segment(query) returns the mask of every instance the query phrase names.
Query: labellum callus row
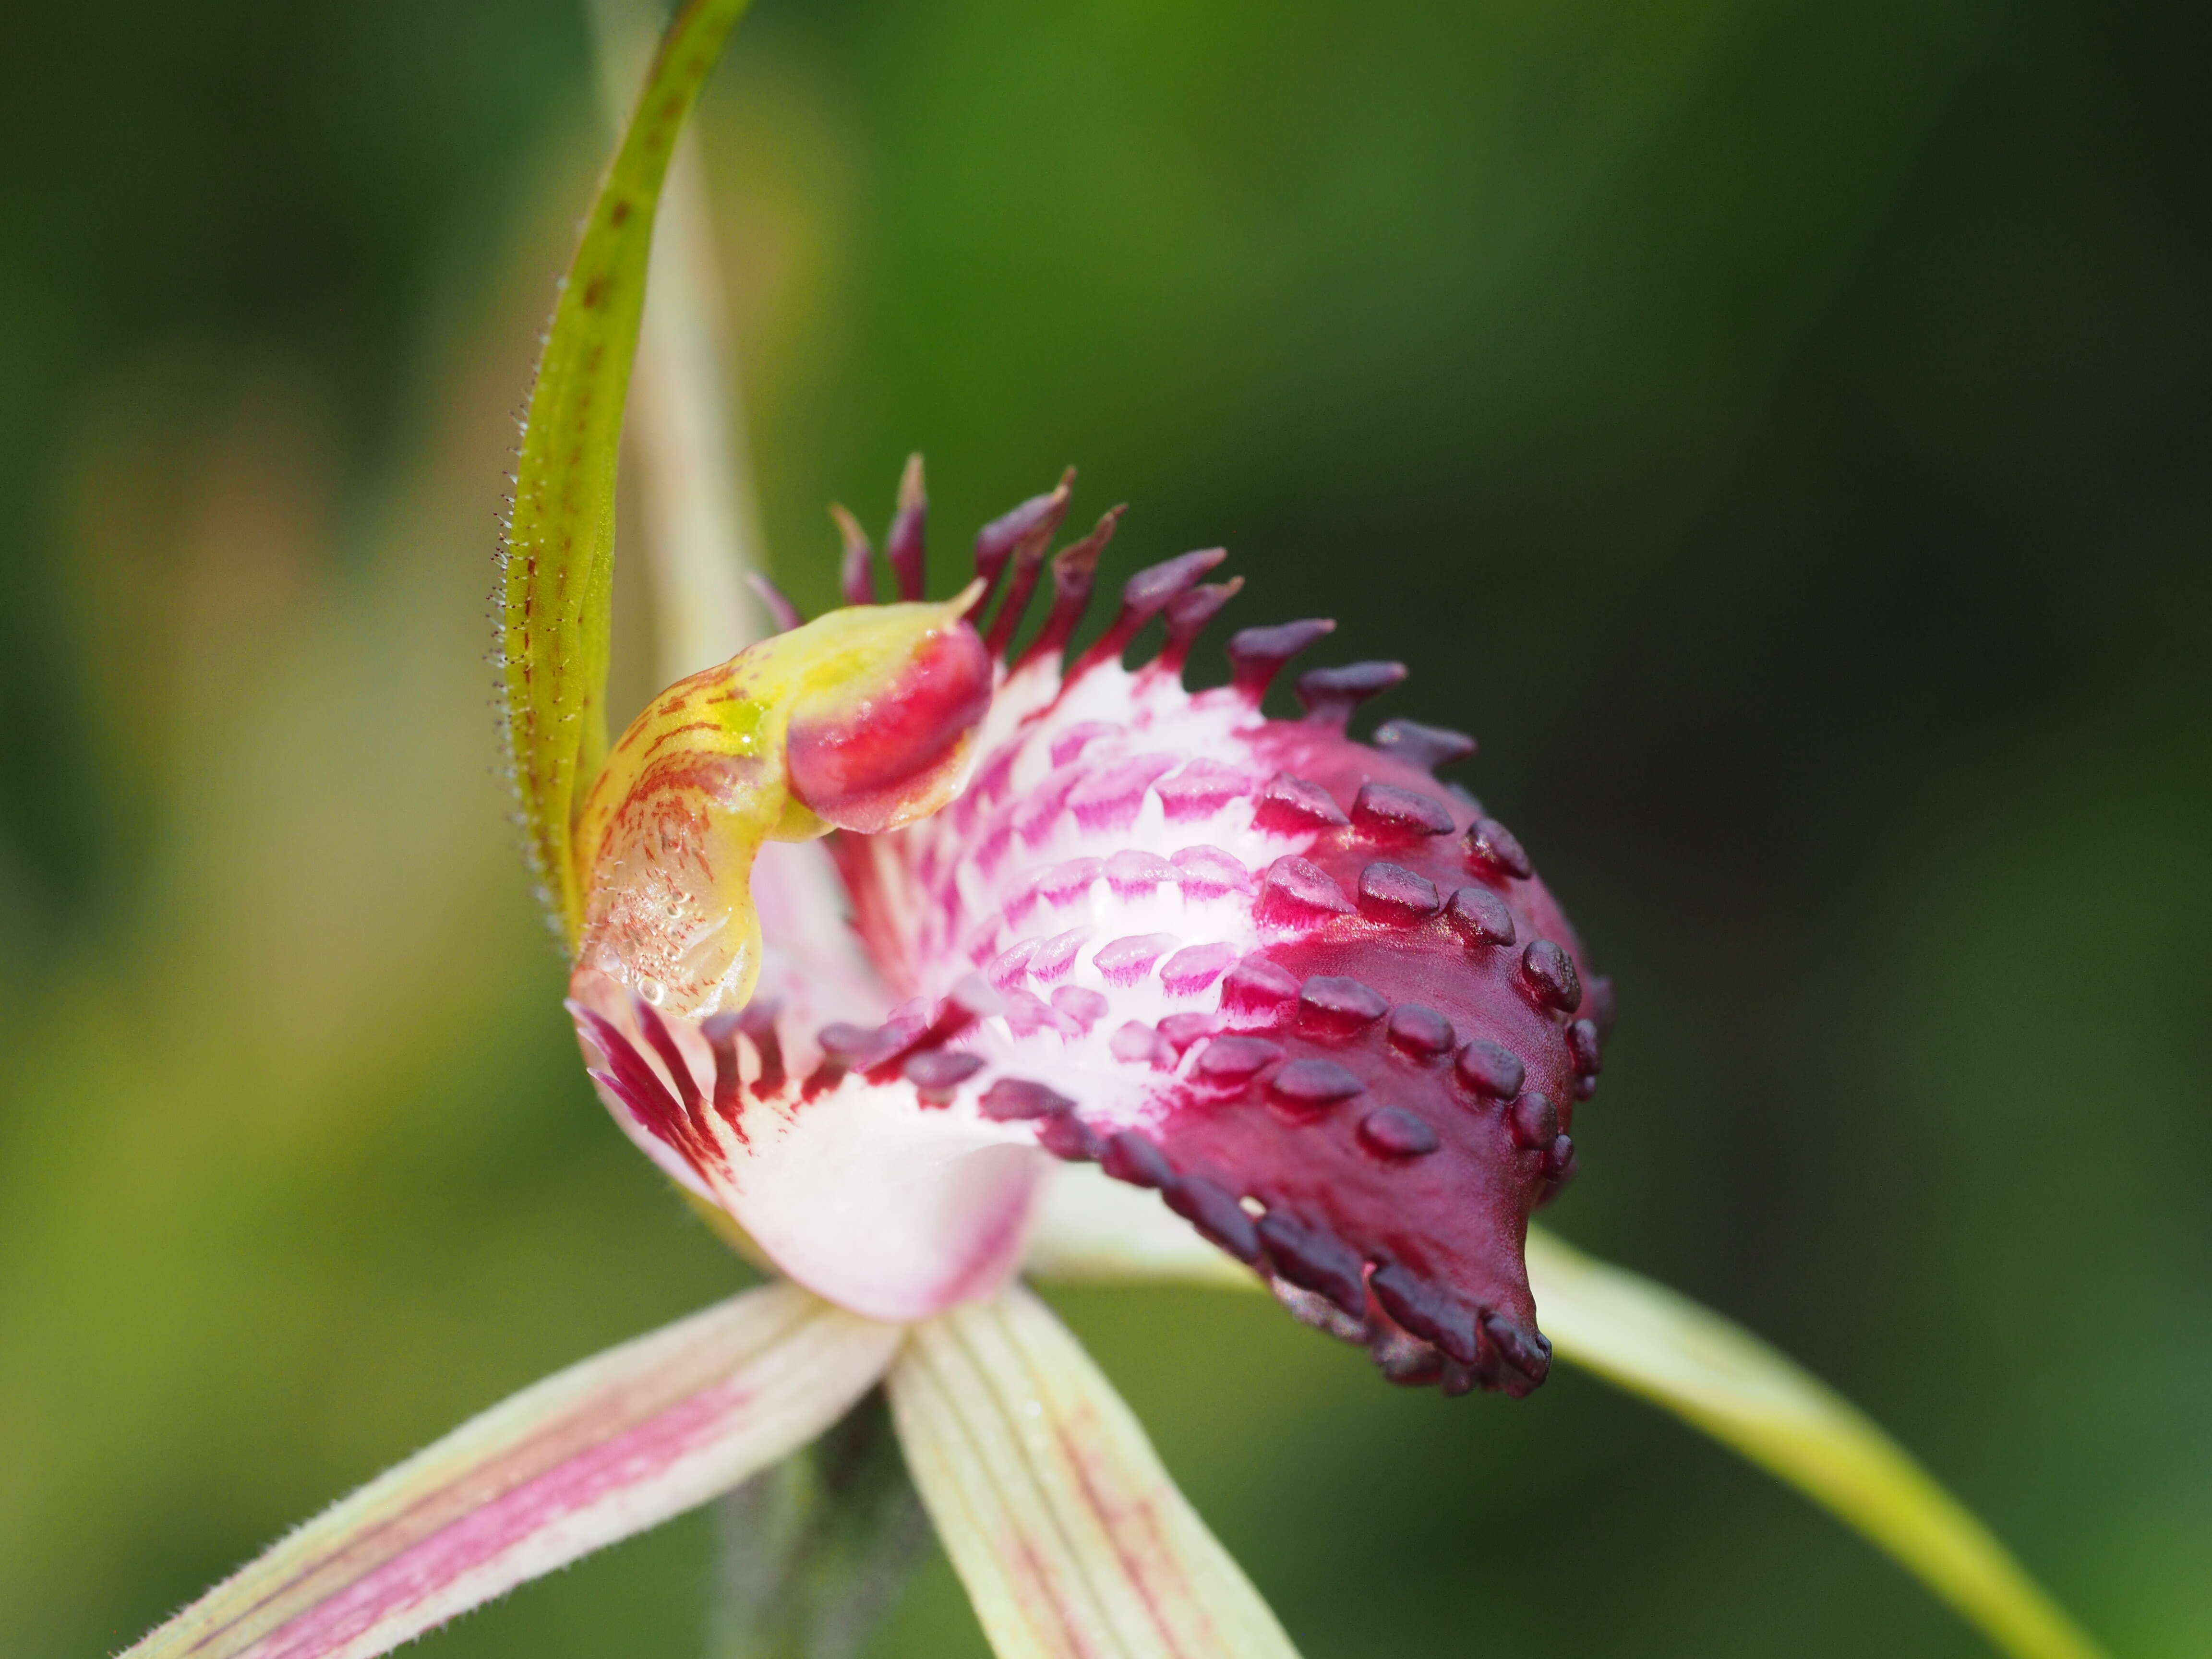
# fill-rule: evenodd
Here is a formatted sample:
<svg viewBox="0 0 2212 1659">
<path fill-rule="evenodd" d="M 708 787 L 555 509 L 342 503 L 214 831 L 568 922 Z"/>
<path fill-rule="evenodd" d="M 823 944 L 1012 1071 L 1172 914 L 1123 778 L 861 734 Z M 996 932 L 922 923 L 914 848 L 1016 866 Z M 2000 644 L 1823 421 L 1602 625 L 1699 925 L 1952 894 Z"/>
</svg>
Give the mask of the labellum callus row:
<svg viewBox="0 0 2212 1659">
<path fill-rule="evenodd" d="M 985 528 L 976 554 L 986 590 L 968 612 L 994 664 L 967 788 L 944 811 L 884 834 L 837 836 L 831 845 L 869 958 L 899 1006 L 886 1021 L 808 1030 L 757 1017 L 683 1039 L 645 1009 L 585 1016 L 606 1092 L 722 1198 L 770 1184 L 766 1168 L 738 1169 L 768 1140 L 803 1141 L 808 1117 L 859 1091 L 953 1147 L 1038 1148 L 1151 1189 L 1206 1237 L 1270 1279 L 1283 1302 L 1306 1322 L 1366 1345 L 1393 1380 L 1526 1393 L 1549 1369 L 1522 1259 L 1528 1216 L 1575 1173 L 1574 1111 L 1593 1091 L 1611 999 L 1516 839 L 1434 769 L 1472 754 L 1473 740 L 1444 728 L 1394 720 L 1363 744 L 1346 732 L 1355 708 L 1405 678 L 1396 663 L 1310 670 L 1294 681 L 1304 719 L 1267 719 L 1260 704 L 1271 683 L 1330 628 L 1312 621 L 1248 629 L 1230 640 L 1231 684 L 1191 694 L 1179 674 L 1194 638 L 1237 586 L 1206 580 L 1224 556 L 1209 550 L 1139 572 L 1098 642 L 1062 667 L 1119 512 L 1048 561 L 1068 499 L 1066 481 Z M 902 490 L 900 590 L 919 592 L 921 518 L 918 471 Z M 1165 619 L 1161 654 L 1131 670 L 1121 656 L 1154 617 Z M 871 592 L 864 544 L 846 568 L 848 597 Z M 1034 640 L 1015 646 L 1036 589 L 1049 590 Z"/>
</svg>

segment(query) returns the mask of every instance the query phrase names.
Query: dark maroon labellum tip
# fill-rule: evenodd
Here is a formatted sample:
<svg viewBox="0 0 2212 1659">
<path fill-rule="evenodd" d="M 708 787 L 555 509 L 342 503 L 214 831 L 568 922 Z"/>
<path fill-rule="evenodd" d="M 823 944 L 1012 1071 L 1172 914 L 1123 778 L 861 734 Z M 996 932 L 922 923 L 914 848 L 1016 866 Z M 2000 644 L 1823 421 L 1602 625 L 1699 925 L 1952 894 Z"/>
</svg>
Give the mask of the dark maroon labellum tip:
<svg viewBox="0 0 2212 1659">
<path fill-rule="evenodd" d="M 1497 878 L 1529 878 L 1534 868 L 1520 842 L 1504 826 L 1489 817 L 1478 819 L 1468 833 L 1466 843 L 1468 858 L 1475 867 Z"/>
</svg>

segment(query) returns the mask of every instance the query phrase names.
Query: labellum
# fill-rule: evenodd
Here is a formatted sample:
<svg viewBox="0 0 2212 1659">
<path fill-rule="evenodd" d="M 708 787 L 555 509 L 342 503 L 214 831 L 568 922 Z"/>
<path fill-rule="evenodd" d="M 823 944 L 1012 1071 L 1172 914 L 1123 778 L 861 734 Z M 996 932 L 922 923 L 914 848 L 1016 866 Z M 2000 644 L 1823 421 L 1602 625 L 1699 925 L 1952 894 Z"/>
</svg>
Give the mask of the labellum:
<svg viewBox="0 0 2212 1659">
<path fill-rule="evenodd" d="M 1594 1091 L 1612 1000 L 1516 838 L 1436 768 L 1472 755 L 1474 741 L 1449 730 L 1394 720 L 1362 743 L 1347 732 L 1355 708 L 1405 678 L 1395 663 L 1312 669 L 1293 681 L 1304 719 L 1269 719 L 1261 704 L 1272 683 L 1332 624 L 1302 621 L 1234 634 L 1230 684 L 1193 694 L 1182 678 L 1194 639 L 1239 586 L 1206 580 L 1224 555 L 1197 551 L 1138 573 L 1097 642 L 1066 659 L 1120 509 L 1049 560 L 1069 481 L 988 526 L 976 540 L 975 583 L 950 606 L 921 605 L 923 501 L 912 468 L 889 543 L 901 601 L 873 605 L 868 544 L 848 516 L 847 609 L 784 634 L 670 691 L 629 730 L 586 805 L 577 840 L 589 920 L 572 1003 L 608 1102 L 678 1179 L 730 1212 L 778 1265 L 823 1294 L 878 1317 L 914 1317 L 993 1290 L 1014 1269 L 1046 1153 L 1150 1189 L 1206 1237 L 1261 1274 L 1299 1318 L 1367 1346 L 1392 1380 L 1525 1394 L 1550 1366 L 1522 1258 L 1528 1215 L 1575 1174 L 1574 1113 Z M 867 961 L 774 966 L 747 1007 L 757 949 L 746 883 L 761 846 L 836 824 L 830 846 Z M 1165 626 L 1158 654 L 1132 670 L 1123 653 L 1155 617 Z M 1015 650 L 1027 610 L 1049 580 L 1034 639 Z"/>
</svg>

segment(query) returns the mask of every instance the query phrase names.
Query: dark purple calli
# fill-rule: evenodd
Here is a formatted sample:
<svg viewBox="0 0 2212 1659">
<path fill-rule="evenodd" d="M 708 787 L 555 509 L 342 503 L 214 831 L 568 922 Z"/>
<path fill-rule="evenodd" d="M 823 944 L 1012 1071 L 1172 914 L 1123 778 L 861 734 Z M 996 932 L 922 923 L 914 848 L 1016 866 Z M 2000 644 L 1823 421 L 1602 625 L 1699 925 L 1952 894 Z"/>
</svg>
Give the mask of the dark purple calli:
<svg viewBox="0 0 2212 1659">
<path fill-rule="evenodd" d="M 1189 554 L 1138 573 L 1098 641 L 1064 661 L 1119 514 L 1048 559 L 1068 482 L 988 525 L 978 538 L 969 620 L 993 660 L 991 700 L 970 744 L 973 773 L 950 805 L 878 834 L 840 833 L 829 842 L 868 960 L 848 967 L 842 1006 L 798 963 L 775 964 L 771 927 L 762 1001 L 696 1024 L 657 1011 L 590 970 L 577 983 L 581 1030 L 617 1113 L 645 1133 L 665 1166 L 732 1212 L 784 1268 L 820 1292 L 882 1317 L 912 1317 L 988 1289 L 1012 1270 L 1024 1231 L 1036 1169 L 1018 1154 L 1097 1162 L 1111 1177 L 1152 1189 L 1195 1230 L 1271 1281 L 1303 1320 L 1366 1345 L 1393 1379 L 1522 1394 L 1550 1365 L 1522 1259 L 1528 1215 L 1575 1173 L 1573 1117 L 1595 1087 L 1610 988 L 1587 971 L 1579 941 L 1510 832 L 1437 767 L 1469 757 L 1474 742 L 1453 731 L 1395 720 L 1369 743 L 1348 734 L 1353 712 L 1405 678 L 1394 663 L 1315 669 L 1295 680 L 1303 719 L 1268 718 L 1261 703 L 1284 668 L 1331 629 L 1318 620 L 1250 629 L 1229 640 L 1230 684 L 1193 693 L 1181 672 L 1198 633 L 1237 590 L 1207 578 L 1225 556 Z M 889 683 L 886 696 L 848 703 L 837 735 L 842 749 L 890 773 L 902 731 L 944 733 L 926 672 Z M 902 488 L 891 561 L 902 604 L 919 599 L 923 517 L 918 470 Z M 872 604 L 868 546 L 847 524 L 848 598 Z M 1133 670 L 1123 653 L 1143 627 L 1164 618 L 1164 643 Z M 1048 580 L 1042 623 L 1017 652 L 1024 613 Z M 852 1006 L 850 981 L 871 975 L 882 988 Z"/>
</svg>

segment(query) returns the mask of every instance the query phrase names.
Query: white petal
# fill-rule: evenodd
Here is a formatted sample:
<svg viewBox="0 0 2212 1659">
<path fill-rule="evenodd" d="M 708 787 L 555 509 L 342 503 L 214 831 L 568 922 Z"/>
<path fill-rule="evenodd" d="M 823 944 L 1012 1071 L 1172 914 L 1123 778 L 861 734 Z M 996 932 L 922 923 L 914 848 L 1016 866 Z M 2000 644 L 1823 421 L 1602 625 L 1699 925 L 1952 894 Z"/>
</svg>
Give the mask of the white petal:
<svg viewBox="0 0 2212 1659">
<path fill-rule="evenodd" d="M 1064 1328 L 1033 1296 L 1017 1288 L 987 1304 L 968 1305 L 917 1327 L 889 1379 L 892 1406 L 909 1468 L 999 1659 L 1290 1659 L 1296 1652 L 1266 1604 L 1172 1483 L 1127 1407 Z"/>
<path fill-rule="evenodd" d="M 515 1586 L 707 1501 L 815 1437 L 879 1377 L 901 1340 L 900 1328 L 860 1321 L 788 1285 L 753 1291 L 555 1375 L 490 1409 L 313 1520 L 128 1650 L 133 1659 L 370 1659 Z"/>
</svg>

